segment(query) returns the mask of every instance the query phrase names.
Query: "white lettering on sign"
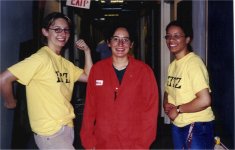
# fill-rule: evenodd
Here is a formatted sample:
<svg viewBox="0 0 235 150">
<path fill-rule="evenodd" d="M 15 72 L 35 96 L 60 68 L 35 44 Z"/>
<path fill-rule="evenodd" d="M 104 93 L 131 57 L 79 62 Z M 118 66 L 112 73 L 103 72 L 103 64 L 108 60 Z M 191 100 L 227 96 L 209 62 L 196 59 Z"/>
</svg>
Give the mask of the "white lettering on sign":
<svg viewBox="0 0 235 150">
<path fill-rule="evenodd" d="M 90 8 L 90 4 L 91 0 L 67 0 L 66 5 L 76 7 L 88 9 Z"/>
</svg>

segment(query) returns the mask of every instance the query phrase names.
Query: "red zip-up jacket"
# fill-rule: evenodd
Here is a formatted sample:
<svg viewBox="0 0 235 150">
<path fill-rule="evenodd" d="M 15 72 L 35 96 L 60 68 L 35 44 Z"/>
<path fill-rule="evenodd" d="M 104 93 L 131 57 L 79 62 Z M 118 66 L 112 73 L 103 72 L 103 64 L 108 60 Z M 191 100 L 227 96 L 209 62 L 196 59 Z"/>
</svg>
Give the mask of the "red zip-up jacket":
<svg viewBox="0 0 235 150">
<path fill-rule="evenodd" d="M 129 63 L 120 85 L 112 63 L 112 57 L 100 61 L 93 65 L 88 80 L 86 97 L 81 131 L 80 133 L 82 144 L 86 149 L 90 148 L 103 149 L 148 149 L 156 137 L 157 131 L 158 101 L 159 101 L 158 92 L 158 88 L 156 80 L 152 70 L 149 66 L 140 61 L 133 58 L 134 57 L 129 56 Z"/>
</svg>

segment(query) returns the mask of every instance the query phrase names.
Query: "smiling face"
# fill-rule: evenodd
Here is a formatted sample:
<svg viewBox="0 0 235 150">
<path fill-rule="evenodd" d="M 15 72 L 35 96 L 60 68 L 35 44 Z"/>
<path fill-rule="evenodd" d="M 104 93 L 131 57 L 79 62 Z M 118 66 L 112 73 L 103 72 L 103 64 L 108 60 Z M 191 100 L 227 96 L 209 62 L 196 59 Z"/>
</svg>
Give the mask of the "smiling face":
<svg viewBox="0 0 235 150">
<path fill-rule="evenodd" d="M 128 31 L 124 28 L 121 27 L 116 29 L 108 44 L 112 51 L 112 56 L 115 57 L 119 58 L 126 57 L 127 57 L 129 50 L 132 48 L 133 44 L 130 39 Z"/>
<path fill-rule="evenodd" d="M 175 55 L 177 59 L 179 59 L 186 55 L 188 52 L 189 54 L 188 45 L 190 41 L 190 37 L 185 37 L 185 35 L 183 31 L 180 27 L 176 26 L 170 26 L 167 31 L 166 33 L 165 40 L 166 38 L 166 43 L 170 51 L 171 52 Z"/>
<path fill-rule="evenodd" d="M 43 28 L 42 31 L 43 34 L 46 38 L 47 36 L 48 47 L 50 48 L 58 54 L 59 54 L 62 48 L 64 47 L 68 40 L 70 36 L 69 27 L 68 23 L 65 19 L 61 18 L 56 18 L 58 19 L 55 19 L 54 23 L 51 24 L 48 29 Z"/>
</svg>

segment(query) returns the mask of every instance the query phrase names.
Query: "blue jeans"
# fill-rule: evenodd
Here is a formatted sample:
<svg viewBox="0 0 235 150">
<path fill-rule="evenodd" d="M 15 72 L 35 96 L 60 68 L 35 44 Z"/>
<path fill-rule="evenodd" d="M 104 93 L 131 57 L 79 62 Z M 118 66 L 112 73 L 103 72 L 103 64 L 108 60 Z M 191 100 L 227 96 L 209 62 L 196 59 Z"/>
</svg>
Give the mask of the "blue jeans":
<svg viewBox="0 0 235 150">
<path fill-rule="evenodd" d="M 188 147 L 188 145 L 186 142 L 190 126 L 191 125 L 188 125 L 184 127 L 178 127 L 172 124 L 172 132 L 174 148 L 175 149 L 213 149 L 214 147 L 215 142 L 214 141 L 214 128 L 213 121 L 209 122 L 195 122 L 194 125 L 192 132 L 193 133 L 192 137 L 192 141 L 190 147 Z"/>
</svg>

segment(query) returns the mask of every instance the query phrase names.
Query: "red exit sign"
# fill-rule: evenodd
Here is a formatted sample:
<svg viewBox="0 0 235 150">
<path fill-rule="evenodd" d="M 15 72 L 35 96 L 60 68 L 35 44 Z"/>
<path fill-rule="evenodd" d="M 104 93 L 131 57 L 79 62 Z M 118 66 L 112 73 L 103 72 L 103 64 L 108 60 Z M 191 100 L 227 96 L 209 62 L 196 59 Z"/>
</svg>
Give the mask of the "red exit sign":
<svg viewBox="0 0 235 150">
<path fill-rule="evenodd" d="M 82 8 L 89 9 L 90 8 L 90 4 L 91 0 L 67 0 L 66 5 L 69 6 L 77 7 Z"/>
</svg>

